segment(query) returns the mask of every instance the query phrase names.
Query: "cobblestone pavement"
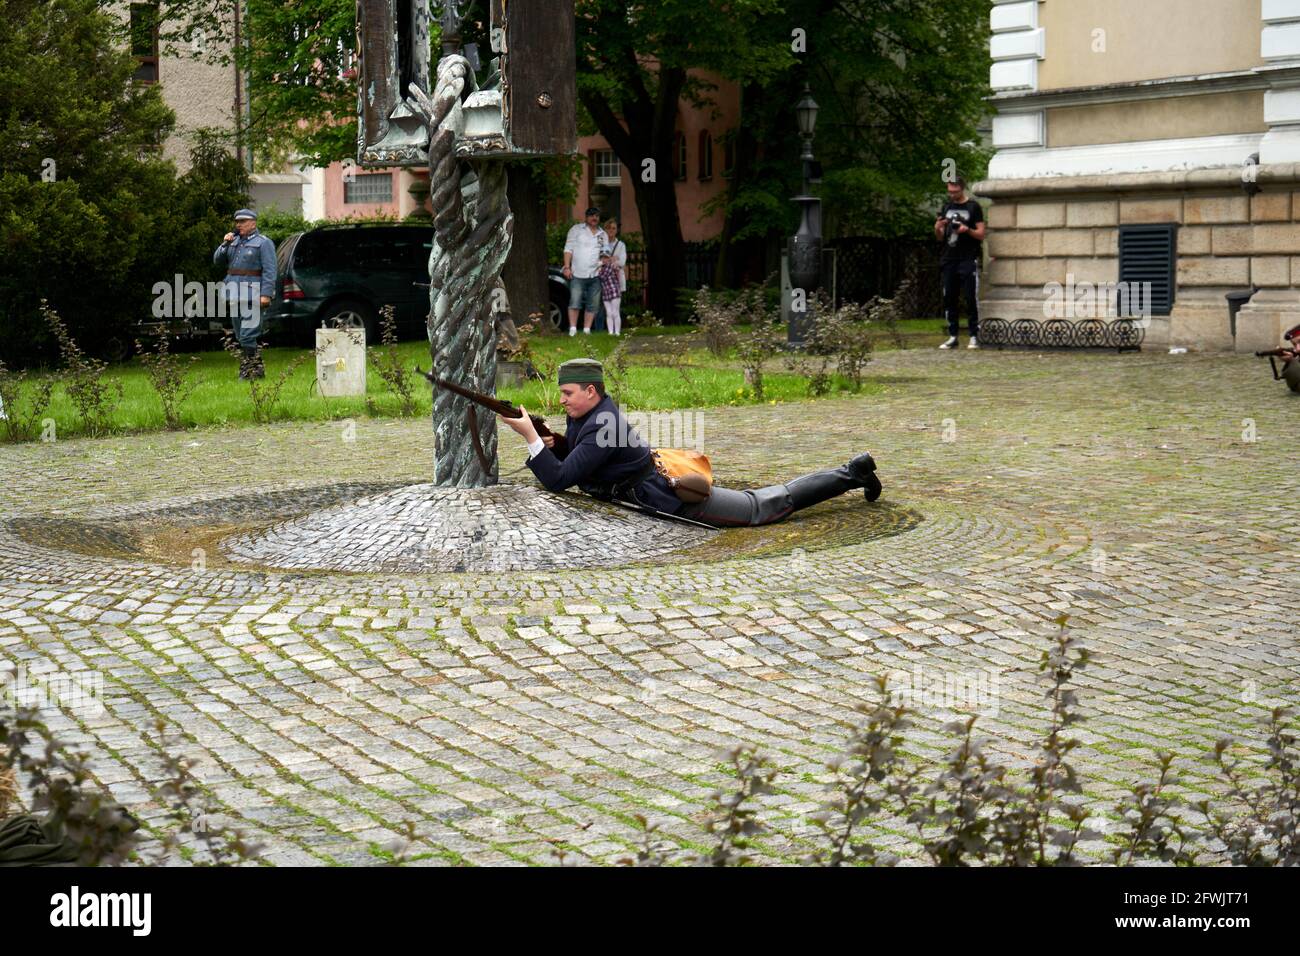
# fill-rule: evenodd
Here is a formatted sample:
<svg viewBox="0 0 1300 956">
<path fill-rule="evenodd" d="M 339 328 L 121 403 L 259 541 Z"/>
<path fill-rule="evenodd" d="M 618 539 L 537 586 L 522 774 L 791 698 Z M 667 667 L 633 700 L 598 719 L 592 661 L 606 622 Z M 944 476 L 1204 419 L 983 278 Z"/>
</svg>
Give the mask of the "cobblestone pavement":
<svg viewBox="0 0 1300 956">
<path fill-rule="evenodd" d="M 226 529 L 197 524 L 140 558 L 108 530 L 89 556 L 19 532 L 64 527 L 83 546 L 87 519 L 174 507 L 200 517 L 211 503 L 306 500 L 343 482 L 388 488 L 430 480 L 431 438 L 427 421 L 356 421 L 354 442 L 339 422 L 0 446 L 0 659 L 30 671 L 50 668 L 102 678 L 102 714 L 71 705 L 47 711 L 58 734 L 90 751 L 98 780 L 158 833 L 166 821 L 151 792 L 162 776 L 154 718 L 165 719 L 221 816 L 267 844 L 266 860 L 279 864 L 379 864 L 404 821 L 416 822 L 422 862 L 549 863 L 558 840 L 580 860 L 614 861 L 639 839 L 634 813 L 659 822 L 665 841 L 699 848 L 712 791 L 726 780 L 715 750 L 739 742 L 757 743 L 782 769 L 775 794 L 765 797 L 759 855 L 769 863 L 801 860 L 818 832 L 810 822 L 856 701 L 872 699 L 871 677 L 900 671 L 925 688 L 945 677 L 982 680 L 982 721 L 1001 757 L 1021 764 L 1046 720 L 1034 669 L 1062 614 L 1099 659 L 1081 677 L 1080 765 L 1086 795 L 1104 818 L 1125 786 L 1149 775 L 1157 749 L 1174 750 L 1194 794 L 1217 788 L 1203 755 L 1224 732 L 1259 739 L 1255 723 L 1275 699 L 1295 700 L 1300 649 L 1297 632 L 1296 423 L 1300 403 L 1248 357 L 928 352 L 885 353 L 871 367 L 888 389 L 874 398 L 706 411 L 705 447 L 727 483 L 771 482 L 872 450 L 886 487 L 879 515 L 912 515 L 886 535 L 872 534 L 860 495 L 821 506 L 780 527 L 781 548 L 746 549 L 750 529 L 726 532 L 734 546 L 684 554 L 675 562 L 596 570 L 423 575 L 266 572 L 198 561 L 223 534 L 245 530 L 235 515 Z M 924 760 L 942 757 L 951 738 L 939 729 L 960 702 L 924 697 L 907 749 Z M 914 856 L 913 835 L 892 827 L 880 841 Z M 523 448 L 505 441 L 504 471 L 523 461 Z"/>
</svg>

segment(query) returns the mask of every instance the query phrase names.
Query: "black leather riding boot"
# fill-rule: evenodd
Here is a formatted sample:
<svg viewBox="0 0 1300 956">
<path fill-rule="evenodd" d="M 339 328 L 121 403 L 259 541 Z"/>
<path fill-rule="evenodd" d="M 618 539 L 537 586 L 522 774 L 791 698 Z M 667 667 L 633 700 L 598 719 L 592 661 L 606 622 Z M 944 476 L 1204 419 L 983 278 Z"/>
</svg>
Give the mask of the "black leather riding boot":
<svg viewBox="0 0 1300 956">
<path fill-rule="evenodd" d="M 255 349 L 245 346 L 241 346 L 241 352 L 239 374 L 240 380 L 245 380 L 249 378 Z"/>
<path fill-rule="evenodd" d="M 265 370 L 261 350 L 259 346 L 254 346 L 251 351 L 249 371 L 249 378 L 261 379 L 265 377 Z"/>
<path fill-rule="evenodd" d="M 867 501 L 874 501 L 879 498 L 882 488 L 878 478 L 875 474 L 875 462 L 869 454 L 863 454 L 838 469 L 820 471 L 796 478 L 786 483 L 791 503 L 796 511 L 835 497 L 855 489 L 862 488 Z"/>
</svg>

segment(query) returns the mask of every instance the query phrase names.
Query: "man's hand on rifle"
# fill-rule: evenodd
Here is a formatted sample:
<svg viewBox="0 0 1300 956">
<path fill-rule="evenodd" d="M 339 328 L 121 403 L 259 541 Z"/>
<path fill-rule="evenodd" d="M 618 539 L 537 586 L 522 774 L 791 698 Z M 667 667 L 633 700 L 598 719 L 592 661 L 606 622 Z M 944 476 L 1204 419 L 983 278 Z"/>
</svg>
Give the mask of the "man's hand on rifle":
<svg viewBox="0 0 1300 956">
<path fill-rule="evenodd" d="M 529 445 L 538 439 L 538 434 L 527 411 L 521 406 L 522 415 L 517 418 L 512 418 L 501 415 L 501 420 L 523 438 Z M 554 438 L 549 440 L 553 444 Z"/>
</svg>

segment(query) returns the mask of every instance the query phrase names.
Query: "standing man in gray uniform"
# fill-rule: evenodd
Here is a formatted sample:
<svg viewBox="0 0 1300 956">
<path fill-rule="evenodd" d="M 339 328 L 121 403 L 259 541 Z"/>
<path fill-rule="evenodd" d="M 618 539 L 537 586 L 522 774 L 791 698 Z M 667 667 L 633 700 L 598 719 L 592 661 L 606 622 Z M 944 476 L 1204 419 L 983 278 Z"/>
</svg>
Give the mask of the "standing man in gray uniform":
<svg viewBox="0 0 1300 956">
<path fill-rule="evenodd" d="M 225 299 L 232 324 L 232 329 L 241 349 L 239 379 L 263 378 L 265 374 L 260 348 L 257 339 L 262 330 L 262 314 L 274 295 L 277 277 L 276 249 L 272 241 L 258 232 L 255 213 L 249 209 L 240 209 L 234 214 L 235 232 L 227 233 L 213 255 L 213 264 L 226 266 Z"/>
</svg>

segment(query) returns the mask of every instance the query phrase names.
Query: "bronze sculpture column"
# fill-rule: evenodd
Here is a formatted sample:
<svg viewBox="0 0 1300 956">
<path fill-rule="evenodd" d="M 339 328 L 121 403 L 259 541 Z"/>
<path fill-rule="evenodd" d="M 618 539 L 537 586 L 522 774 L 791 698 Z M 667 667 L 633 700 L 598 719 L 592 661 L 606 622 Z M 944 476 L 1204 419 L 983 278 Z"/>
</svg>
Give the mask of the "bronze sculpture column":
<svg viewBox="0 0 1300 956">
<path fill-rule="evenodd" d="M 430 85 L 428 73 L 429 15 L 425 0 L 358 0 L 358 28 L 360 32 L 359 161 L 362 166 L 429 164 L 434 233 L 430 263 L 430 307 L 428 331 L 434 374 L 482 393 L 495 391 L 496 345 L 491 297 L 510 249 L 513 221 L 506 197 L 506 159 L 572 152 L 576 144 L 573 0 L 543 0 L 523 5 L 492 1 L 490 32 L 494 60 L 481 87 L 475 77 L 472 50 L 461 51 L 458 4 L 449 0 L 441 6 L 442 53 Z M 434 484 L 446 487 L 484 487 L 497 481 L 496 421 L 491 415 L 474 416 L 466 399 L 438 388 L 433 396 Z M 475 450 L 471 427 L 477 431 L 487 469 Z M 408 98 L 399 95 L 404 80 Z"/>
</svg>

